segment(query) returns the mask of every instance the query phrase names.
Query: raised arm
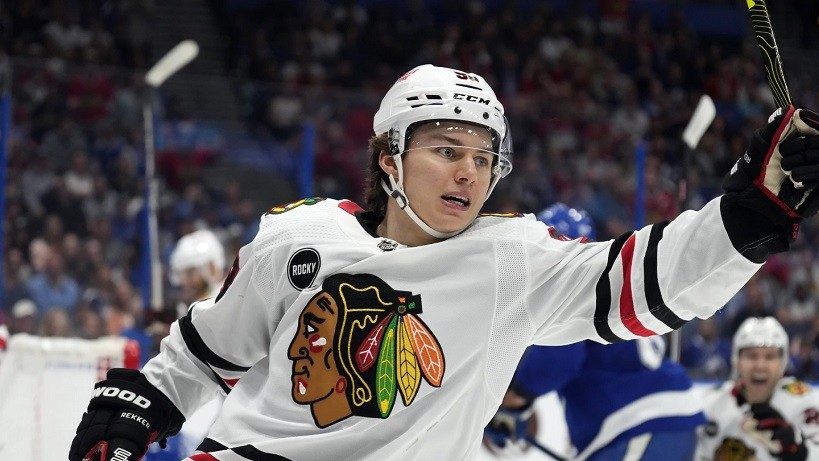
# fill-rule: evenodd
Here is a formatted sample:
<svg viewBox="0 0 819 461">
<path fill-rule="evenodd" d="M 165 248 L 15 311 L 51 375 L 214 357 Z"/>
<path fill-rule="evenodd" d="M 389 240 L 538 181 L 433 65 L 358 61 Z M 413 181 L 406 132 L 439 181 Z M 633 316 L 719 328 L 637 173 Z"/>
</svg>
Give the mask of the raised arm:
<svg viewBox="0 0 819 461">
<path fill-rule="evenodd" d="M 608 242 L 583 244 L 578 241 L 562 242 L 549 237 L 545 229 L 531 225 L 529 240 L 530 295 L 529 302 L 536 342 L 540 344 L 564 344 L 588 338 L 600 342 L 614 342 L 665 333 L 681 327 L 688 319 L 710 317 L 735 294 L 759 268 L 770 254 L 787 250 L 795 237 L 802 219 L 814 215 L 819 207 L 819 195 L 815 191 L 819 178 L 819 116 L 811 111 L 790 106 L 774 114 L 767 125 L 756 133 L 748 148 L 724 181 L 725 195 L 714 199 L 698 211 L 686 211 L 672 221 L 651 225 Z"/>
</svg>

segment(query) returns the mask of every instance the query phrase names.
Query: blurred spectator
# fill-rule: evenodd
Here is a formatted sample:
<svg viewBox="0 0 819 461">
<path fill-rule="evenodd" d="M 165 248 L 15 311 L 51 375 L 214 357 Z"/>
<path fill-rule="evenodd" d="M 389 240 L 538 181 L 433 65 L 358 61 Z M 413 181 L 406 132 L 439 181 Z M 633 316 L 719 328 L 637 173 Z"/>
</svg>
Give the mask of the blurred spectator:
<svg viewBox="0 0 819 461">
<path fill-rule="evenodd" d="M 73 153 L 86 150 L 86 139 L 80 127 L 68 116 L 64 116 L 60 120 L 58 125 L 46 134 L 40 146 L 40 153 L 51 160 L 59 173 L 64 172 L 69 166 Z"/>
<path fill-rule="evenodd" d="M 58 215 L 50 214 L 45 217 L 43 231 L 43 238 L 50 248 L 55 249 L 59 249 L 63 243 L 64 233 L 63 224 L 61 219 Z"/>
<path fill-rule="evenodd" d="M 721 379 L 727 376 L 731 368 L 731 344 L 729 339 L 720 336 L 718 325 L 714 317 L 696 322 L 696 333 L 686 338 L 681 351 L 681 364 L 687 368 L 693 377 L 711 379 Z"/>
<path fill-rule="evenodd" d="M 151 358 L 152 344 L 152 339 L 137 323 L 133 313 L 126 308 L 111 305 L 104 307 L 102 312 L 106 335 L 119 336 L 135 340 L 139 343 L 140 349 L 140 366 L 144 365 L 147 360 Z"/>
<path fill-rule="evenodd" d="M 150 34 L 153 26 L 155 6 L 153 0 L 121 0 L 115 3 L 116 14 L 119 19 L 115 32 L 115 39 L 125 62 L 139 68 L 145 68 L 149 66 L 152 55 L 151 39 Z"/>
<path fill-rule="evenodd" d="M 70 167 L 64 176 L 65 184 L 67 191 L 79 200 L 83 200 L 90 196 L 94 189 L 94 178 L 90 170 L 88 157 L 85 152 L 80 151 L 75 153 Z"/>
<path fill-rule="evenodd" d="M 795 283 L 790 296 L 784 304 L 778 308 L 776 313 L 778 319 L 791 337 L 801 337 L 811 329 L 811 321 L 817 315 L 816 300 L 810 280 L 800 280 Z"/>
<path fill-rule="evenodd" d="M 63 308 L 53 308 L 44 313 L 42 319 L 39 334 L 40 336 L 49 337 L 70 337 L 75 336 L 69 312 Z"/>
<path fill-rule="evenodd" d="M 736 313 L 731 321 L 729 330 L 722 333 L 731 338 L 742 322 L 750 317 L 761 317 L 774 316 L 773 310 L 766 299 L 766 296 L 759 276 L 755 275 L 748 283 L 743 290 L 744 295 L 744 303 Z"/>
<path fill-rule="evenodd" d="M 49 246 L 42 238 L 36 238 L 29 244 L 29 259 L 33 273 L 32 275 L 42 274 L 45 270 L 47 262 L 51 252 L 51 248 Z"/>
<path fill-rule="evenodd" d="M 88 221 L 94 221 L 107 216 L 112 216 L 116 210 L 118 198 L 117 194 L 109 188 L 108 180 L 103 176 L 96 176 L 93 180 L 93 188 L 92 192 L 83 202 L 83 210 Z"/>
<path fill-rule="evenodd" d="M 48 255 L 43 273 L 34 274 L 28 281 L 27 287 L 30 298 L 34 301 L 40 311 L 44 312 L 56 308 L 60 308 L 70 311 L 74 309 L 79 301 L 80 291 L 78 284 L 71 276 L 67 275 L 64 268 L 62 255 L 56 251 L 50 251 Z"/>
<path fill-rule="evenodd" d="M 63 256 L 64 264 L 66 267 L 71 268 L 72 273 L 79 278 L 81 273 L 80 263 L 83 258 L 81 242 L 77 234 L 70 233 L 64 234 L 59 246 Z"/>
<path fill-rule="evenodd" d="M 54 4 L 56 13 L 55 18 L 44 27 L 42 34 L 61 50 L 65 54 L 71 54 L 78 49 L 86 45 L 90 40 L 90 34 L 78 24 L 78 19 L 69 17 L 69 12 L 65 6 L 59 2 Z"/>
<path fill-rule="evenodd" d="M 18 301 L 26 297 L 28 293 L 26 284 L 25 282 L 30 275 L 31 269 L 25 262 L 22 252 L 19 248 L 8 248 L 5 258 L 5 263 L 3 269 L 3 287 L 4 291 L 2 300 L 0 300 L 4 309 L 9 309 Z"/>
<path fill-rule="evenodd" d="M 791 350 L 791 359 L 793 375 L 799 379 L 803 380 L 816 381 L 819 377 L 819 353 L 814 341 L 805 341 L 798 339 L 792 343 Z"/>
<path fill-rule="evenodd" d="M 33 215 L 40 216 L 45 212 L 41 203 L 41 197 L 54 186 L 56 179 L 52 166 L 48 158 L 44 155 L 35 155 L 31 162 L 22 174 L 20 179 L 23 198 L 27 208 Z"/>
<path fill-rule="evenodd" d="M 8 327 L 11 334 L 21 333 L 32 334 L 36 334 L 38 329 L 37 318 L 37 307 L 34 302 L 28 299 L 21 299 L 14 304 L 11 309 L 11 314 L 8 319 Z"/>
<path fill-rule="evenodd" d="M 75 314 L 75 319 L 79 337 L 86 339 L 96 339 L 101 337 L 104 333 L 102 318 L 98 312 L 91 308 L 85 307 L 78 310 Z"/>
<path fill-rule="evenodd" d="M 66 231 L 81 234 L 86 233 L 86 222 L 82 207 L 82 202 L 78 199 L 68 190 L 64 177 L 59 177 L 55 182 L 54 186 L 42 197 L 42 203 L 46 213 L 55 214 L 60 218 Z"/>
</svg>

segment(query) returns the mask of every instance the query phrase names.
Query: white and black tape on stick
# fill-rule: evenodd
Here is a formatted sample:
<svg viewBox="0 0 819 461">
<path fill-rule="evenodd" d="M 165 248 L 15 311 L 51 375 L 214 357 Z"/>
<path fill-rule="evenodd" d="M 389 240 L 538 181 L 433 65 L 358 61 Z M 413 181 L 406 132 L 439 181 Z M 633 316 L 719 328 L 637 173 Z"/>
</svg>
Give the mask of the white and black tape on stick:
<svg viewBox="0 0 819 461">
<path fill-rule="evenodd" d="M 194 40 L 183 40 L 162 57 L 148 72 L 145 77 L 146 83 L 155 88 L 161 86 L 165 80 L 175 73 L 194 59 L 199 54 L 199 46 Z"/>
</svg>

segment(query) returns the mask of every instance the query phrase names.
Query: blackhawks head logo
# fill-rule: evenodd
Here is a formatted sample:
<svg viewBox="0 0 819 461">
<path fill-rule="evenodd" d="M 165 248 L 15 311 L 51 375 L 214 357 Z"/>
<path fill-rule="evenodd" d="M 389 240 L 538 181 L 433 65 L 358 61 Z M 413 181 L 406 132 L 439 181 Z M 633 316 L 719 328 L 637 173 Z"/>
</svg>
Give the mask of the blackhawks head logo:
<svg viewBox="0 0 819 461">
<path fill-rule="evenodd" d="M 421 297 L 409 292 L 394 290 L 378 277 L 367 274 L 335 274 L 322 283 L 322 291 L 313 296 L 301 313 L 296 333 L 289 347 L 288 356 L 293 361 L 292 396 L 296 403 L 310 406 L 317 427 L 326 427 L 353 415 L 368 417 L 388 418 L 399 392 L 405 407 L 412 403 L 424 379 L 431 386 L 440 387 L 445 369 L 444 355 L 438 341 L 418 315 L 422 313 Z"/>
</svg>

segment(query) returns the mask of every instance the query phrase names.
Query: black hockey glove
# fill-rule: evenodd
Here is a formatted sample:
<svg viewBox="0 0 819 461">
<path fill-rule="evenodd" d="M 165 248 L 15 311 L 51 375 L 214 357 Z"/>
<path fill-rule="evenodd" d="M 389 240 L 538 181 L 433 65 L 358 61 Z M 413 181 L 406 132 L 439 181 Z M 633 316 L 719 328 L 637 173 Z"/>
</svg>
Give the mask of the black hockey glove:
<svg viewBox="0 0 819 461">
<path fill-rule="evenodd" d="M 141 459 L 151 443 L 158 440 L 164 449 L 166 438 L 177 433 L 184 422 L 184 417 L 170 400 L 146 379 L 142 373 L 136 370 L 114 368 L 108 371 L 107 379 L 95 384 L 94 395 L 80 423 L 70 449 L 69 461 L 136 461 Z"/>
<path fill-rule="evenodd" d="M 721 209 L 727 231 L 734 247 L 751 261 L 762 263 L 769 254 L 787 250 L 796 237 L 801 219 L 813 216 L 819 209 L 819 191 L 815 191 L 819 181 L 819 115 L 808 109 L 789 106 L 774 113 L 765 127 L 755 133 L 745 154 L 739 159 L 722 183 L 726 193 L 722 200 Z"/>
<path fill-rule="evenodd" d="M 782 461 L 802 461 L 806 460 L 808 452 L 800 433 L 775 409 L 766 403 L 751 405 L 751 413 L 756 423 L 756 427 L 753 433 L 767 448 L 771 455 Z"/>
</svg>

